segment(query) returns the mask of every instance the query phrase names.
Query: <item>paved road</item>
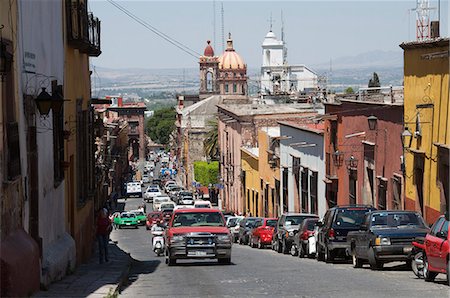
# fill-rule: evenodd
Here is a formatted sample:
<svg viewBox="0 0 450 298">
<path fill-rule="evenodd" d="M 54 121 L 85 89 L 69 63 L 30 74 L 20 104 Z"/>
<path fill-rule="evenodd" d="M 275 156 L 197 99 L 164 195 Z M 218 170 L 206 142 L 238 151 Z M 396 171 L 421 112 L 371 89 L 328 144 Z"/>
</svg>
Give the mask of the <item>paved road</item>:
<svg viewBox="0 0 450 298">
<path fill-rule="evenodd" d="M 269 249 L 261 250 L 251 248 L 247 246 L 233 245 L 232 265 L 219 265 L 214 261 L 206 261 L 196 262 L 182 261 L 173 267 L 168 267 L 164 261 L 164 257 L 158 257 L 151 251 L 150 234 L 143 226 L 137 230 L 115 230 L 112 235 L 113 240 L 117 240 L 119 247 L 130 253 L 134 260 L 130 275 L 130 283 L 122 289 L 121 297 L 146 297 L 150 296 L 163 297 L 203 297 L 207 296 L 222 297 L 255 297 L 259 296 L 288 297 L 296 296 L 305 297 L 449 297 L 449 287 L 444 284 L 444 275 L 440 276 L 436 283 L 428 283 L 416 279 L 413 273 L 400 264 L 391 265 L 382 271 L 372 271 L 367 267 L 355 270 L 350 264 L 327 264 L 311 259 L 305 259 L 279 254 Z M 141 203 L 141 199 L 127 199 L 125 210 L 131 210 Z"/>
</svg>

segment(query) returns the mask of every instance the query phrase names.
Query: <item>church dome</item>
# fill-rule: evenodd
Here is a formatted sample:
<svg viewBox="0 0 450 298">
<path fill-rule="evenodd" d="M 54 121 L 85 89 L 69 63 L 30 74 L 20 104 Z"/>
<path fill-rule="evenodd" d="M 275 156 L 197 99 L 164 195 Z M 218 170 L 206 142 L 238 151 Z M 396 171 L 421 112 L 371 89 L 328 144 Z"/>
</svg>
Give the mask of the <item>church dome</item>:
<svg viewBox="0 0 450 298">
<path fill-rule="evenodd" d="M 265 38 L 263 42 L 263 46 L 279 46 L 283 44 L 283 42 L 278 40 L 277 39 L 275 33 L 271 30 L 266 34 Z"/>
<path fill-rule="evenodd" d="M 231 34 L 229 34 L 229 38 L 227 41 L 227 47 L 225 51 L 219 58 L 219 69 L 229 69 L 231 70 L 244 69 L 247 67 L 246 66 L 243 60 L 240 55 L 236 53 L 233 47 L 233 41 L 231 38 Z"/>
<path fill-rule="evenodd" d="M 214 51 L 211 45 L 210 44 L 210 40 L 207 41 L 207 46 L 205 48 L 204 52 L 204 56 L 211 57 L 215 56 L 214 55 Z"/>
</svg>

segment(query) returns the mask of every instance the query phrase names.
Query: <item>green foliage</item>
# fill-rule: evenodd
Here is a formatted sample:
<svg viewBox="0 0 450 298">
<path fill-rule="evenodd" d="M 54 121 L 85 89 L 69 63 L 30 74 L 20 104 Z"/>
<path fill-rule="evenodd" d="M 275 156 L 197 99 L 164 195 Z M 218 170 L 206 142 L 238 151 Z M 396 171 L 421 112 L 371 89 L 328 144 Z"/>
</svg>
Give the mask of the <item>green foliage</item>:
<svg viewBox="0 0 450 298">
<path fill-rule="evenodd" d="M 176 112 L 174 107 L 169 107 L 171 108 L 166 108 L 155 111 L 153 116 L 147 121 L 146 129 L 147 133 L 153 141 L 161 144 L 166 145 L 169 143 L 171 134 L 175 128 Z"/>
<path fill-rule="evenodd" d="M 349 87 L 345 89 L 345 94 L 354 94 L 354 89 L 351 87 Z"/>
<path fill-rule="evenodd" d="M 218 138 L 218 123 L 217 118 L 213 120 L 208 122 L 208 127 L 209 125 L 210 129 L 208 132 L 204 141 L 204 154 L 212 160 L 217 160 L 219 155 Z"/>
<path fill-rule="evenodd" d="M 218 161 L 214 161 L 209 163 L 207 162 L 201 161 L 197 161 L 195 162 L 194 163 L 194 177 L 195 181 L 199 182 L 202 186 L 207 186 L 210 184 L 216 184 L 218 181 L 219 169 L 219 165 Z"/>
</svg>

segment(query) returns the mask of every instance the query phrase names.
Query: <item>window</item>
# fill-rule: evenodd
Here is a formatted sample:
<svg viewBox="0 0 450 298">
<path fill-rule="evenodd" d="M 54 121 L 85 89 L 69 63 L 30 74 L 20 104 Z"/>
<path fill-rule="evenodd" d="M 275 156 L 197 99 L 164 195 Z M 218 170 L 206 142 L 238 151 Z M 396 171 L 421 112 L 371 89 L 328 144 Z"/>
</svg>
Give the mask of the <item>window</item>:
<svg viewBox="0 0 450 298">
<path fill-rule="evenodd" d="M 229 85 L 227 84 L 225 84 L 225 93 L 228 93 L 229 91 Z"/>
<path fill-rule="evenodd" d="M 300 158 L 299 158 L 292 156 L 292 169 L 294 176 L 294 205 L 295 211 L 297 211 L 301 208 L 299 208 L 300 202 L 300 195 L 301 197 L 300 190 Z"/>
<path fill-rule="evenodd" d="M 234 82 L 233 87 L 233 93 L 237 93 L 237 86 Z"/>
<path fill-rule="evenodd" d="M 333 151 L 336 151 L 338 147 L 337 140 L 337 121 L 335 120 L 331 120 L 330 123 L 331 128 L 330 129 L 330 141 L 332 145 L 333 149 Z"/>
<path fill-rule="evenodd" d="M 64 106 L 63 104 L 60 111 L 52 110 L 53 116 L 53 150 L 54 172 L 54 186 L 56 187 L 60 185 L 64 178 L 64 169 L 62 163 L 64 160 L 64 135 L 63 131 L 64 123 Z M 63 90 L 62 85 L 56 86 L 56 81 L 52 81 L 52 94 L 58 93 L 61 97 L 63 96 L 62 91 Z"/>
<path fill-rule="evenodd" d="M 357 195 L 356 193 L 357 191 L 357 171 L 355 170 L 350 170 L 349 177 L 349 204 L 356 204 L 357 200 L 356 202 Z"/>
<path fill-rule="evenodd" d="M 209 92 L 213 91 L 212 84 L 213 80 L 212 79 L 212 74 L 211 72 L 207 72 L 206 75 L 206 88 L 208 92 Z"/>
<path fill-rule="evenodd" d="M 386 205 L 386 200 L 387 184 L 385 180 L 379 179 L 378 192 L 378 207 L 376 207 L 380 210 L 385 210 L 387 206 Z"/>
<path fill-rule="evenodd" d="M 435 236 L 440 229 L 444 220 L 445 219 L 441 217 L 441 218 L 438 219 L 434 224 L 431 229 L 430 234 L 431 235 Z"/>
<path fill-rule="evenodd" d="M 317 190 L 318 184 L 318 173 L 313 171 L 310 177 L 310 190 L 311 204 L 311 208 L 310 212 L 314 214 L 318 214 L 318 200 L 317 196 L 318 188 Z"/>
<path fill-rule="evenodd" d="M 392 179 L 392 184 L 393 188 L 392 195 L 392 209 L 395 210 L 400 210 L 402 209 L 401 196 L 401 190 L 402 186 L 400 178 L 394 176 Z"/>
<path fill-rule="evenodd" d="M 416 191 L 418 199 L 421 212 L 424 214 L 424 193 L 423 189 L 424 177 L 424 156 L 417 154 L 415 154 L 414 159 L 414 175 L 413 182 L 416 187 Z"/>
<path fill-rule="evenodd" d="M 309 197 L 308 178 L 308 168 L 303 168 L 301 174 L 301 190 L 302 194 L 301 199 L 301 209 L 303 213 L 308 213 L 308 201 Z"/>
<path fill-rule="evenodd" d="M 374 201 L 374 170 L 368 167 L 366 167 L 366 171 L 367 175 L 366 177 L 369 188 L 370 194 L 369 193 L 372 206 L 375 206 Z"/>
<path fill-rule="evenodd" d="M 288 210 L 288 206 L 287 204 L 289 196 L 288 191 L 288 170 L 287 168 L 283 168 L 283 212 L 287 212 Z"/>
</svg>

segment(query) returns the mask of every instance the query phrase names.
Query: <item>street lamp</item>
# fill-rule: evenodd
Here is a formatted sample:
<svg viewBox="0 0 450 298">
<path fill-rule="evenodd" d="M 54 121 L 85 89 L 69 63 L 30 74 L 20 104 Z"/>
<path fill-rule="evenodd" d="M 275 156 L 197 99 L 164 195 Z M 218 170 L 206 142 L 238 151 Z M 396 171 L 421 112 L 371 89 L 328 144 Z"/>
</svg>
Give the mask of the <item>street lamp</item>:
<svg viewBox="0 0 450 298">
<path fill-rule="evenodd" d="M 411 146 L 412 138 L 412 134 L 409 130 L 408 127 L 405 127 L 405 129 L 401 135 L 402 139 L 402 143 L 404 148 L 409 148 Z"/>
<path fill-rule="evenodd" d="M 344 153 L 337 150 L 333 153 L 332 159 L 333 157 L 334 166 L 338 167 L 342 166 L 344 155 Z"/>
<path fill-rule="evenodd" d="M 376 116 L 372 115 L 367 118 L 369 127 L 369 129 L 373 131 L 374 130 L 376 130 L 377 126 L 377 122 L 378 118 Z"/>
<path fill-rule="evenodd" d="M 357 168 L 358 164 L 358 159 L 356 159 L 352 154 L 349 159 L 346 160 L 346 164 L 348 168 L 349 169 L 353 169 Z"/>
<path fill-rule="evenodd" d="M 43 87 L 41 92 L 37 97 L 35 100 L 36 102 L 37 107 L 41 116 L 46 117 L 49 113 L 52 106 L 53 99 L 51 95 L 50 94 L 46 92 L 46 88 L 44 87 Z"/>
</svg>

